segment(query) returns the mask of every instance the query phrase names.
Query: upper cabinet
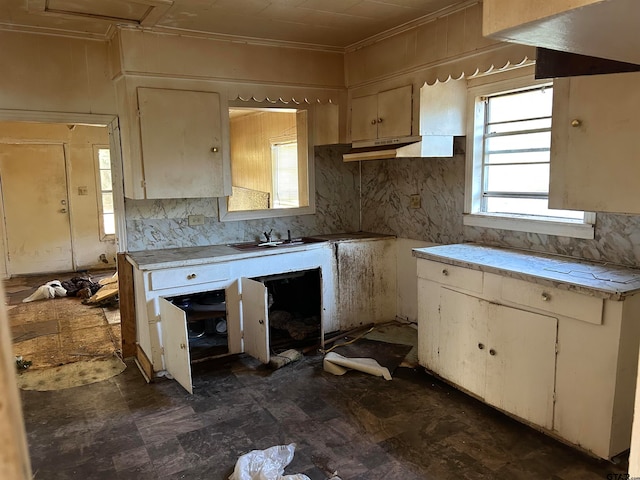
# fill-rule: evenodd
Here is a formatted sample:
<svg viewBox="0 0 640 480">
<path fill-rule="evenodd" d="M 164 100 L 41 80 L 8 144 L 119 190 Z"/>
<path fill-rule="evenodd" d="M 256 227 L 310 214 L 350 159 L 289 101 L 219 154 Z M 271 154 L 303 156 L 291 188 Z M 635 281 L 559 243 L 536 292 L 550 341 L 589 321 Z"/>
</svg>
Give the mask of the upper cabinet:
<svg viewBox="0 0 640 480">
<path fill-rule="evenodd" d="M 637 132 L 640 126 L 637 114 L 640 109 L 640 73 L 620 73 L 558 79 L 554 80 L 549 205 L 552 208 L 639 214 L 640 210 L 640 192 L 637 181 L 640 176 L 640 137 Z"/>
<path fill-rule="evenodd" d="M 141 79 L 129 76 L 123 76 L 115 81 L 118 100 L 125 196 L 132 199 L 156 199 L 221 197 L 231 194 L 231 175 L 230 171 L 228 103 L 225 95 L 204 88 L 200 85 L 186 85 L 171 79 Z"/>
<path fill-rule="evenodd" d="M 402 87 L 380 92 L 376 94 L 353 98 L 351 104 L 351 142 L 368 141 L 388 138 L 412 136 L 412 85 Z"/>
<path fill-rule="evenodd" d="M 483 0 L 483 35 L 497 39 L 563 51 L 633 63 L 640 64 L 640 36 L 637 32 L 637 21 L 640 16 L 640 3 L 636 0 L 556 0 L 552 1 L 512 0 Z"/>
</svg>

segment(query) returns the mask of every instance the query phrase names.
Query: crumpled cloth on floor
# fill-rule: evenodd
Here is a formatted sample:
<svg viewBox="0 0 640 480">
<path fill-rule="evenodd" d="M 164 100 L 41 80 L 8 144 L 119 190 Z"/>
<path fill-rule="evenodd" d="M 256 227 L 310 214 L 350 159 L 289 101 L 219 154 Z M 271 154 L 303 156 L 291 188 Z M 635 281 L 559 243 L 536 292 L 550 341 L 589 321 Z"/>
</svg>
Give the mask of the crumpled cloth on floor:
<svg viewBox="0 0 640 480">
<path fill-rule="evenodd" d="M 279 445 L 271 447 L 265 450 L 254 450 L 239 457 L 235 466 L 234 471 L 228 480 L 311 480 L 305 474 L 283 475 L 284 469 L 292 460 L 294 455 L 295 445 L 294 443 L 287 445 Z"/>
<path fill-rule="evenodd" d="M 67 290 L 61 286 L 61 282 L 57 280 L 53 280 L 41 286 L 31 295 L 23 300 L 22 302 L 25 303 L 37 300 L 54 298 L 55 296 L 62 297 L 66 296 Z"/>
</svg>

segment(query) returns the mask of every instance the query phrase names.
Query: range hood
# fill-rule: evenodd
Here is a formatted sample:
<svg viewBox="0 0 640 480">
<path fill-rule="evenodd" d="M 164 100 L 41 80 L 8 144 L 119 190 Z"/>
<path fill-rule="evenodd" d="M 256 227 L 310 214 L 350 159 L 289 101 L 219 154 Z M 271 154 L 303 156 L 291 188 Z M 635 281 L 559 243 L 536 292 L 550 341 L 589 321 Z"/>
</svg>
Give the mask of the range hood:
<svg viewBox="0 0 640 480">
<path fill-rule="evenodd" d="M 343 162 L 404 158 L 449 157 L 453 157 L 453 136 L 443 135 L 430 135 L 428 136 L 416 136 L 384 139 L 362 142 L 353 142 L 351 152 L 343 154 Z"/>
</svg>

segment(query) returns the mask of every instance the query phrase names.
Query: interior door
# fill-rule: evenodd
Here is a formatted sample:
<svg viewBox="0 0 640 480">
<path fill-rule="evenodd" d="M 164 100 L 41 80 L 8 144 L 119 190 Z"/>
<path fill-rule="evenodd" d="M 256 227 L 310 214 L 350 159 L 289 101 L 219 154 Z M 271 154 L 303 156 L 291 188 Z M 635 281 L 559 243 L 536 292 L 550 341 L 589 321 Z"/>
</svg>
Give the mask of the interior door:
<svg viewBox="0 0 640 480">
<path fill-rule="evenodd" d="M 162 332 L 165 364 L 165 368 L 179 384 L 183 386 L 189 393 L 193 393 L 191 371 L 191 367 L 186 316 L 185 312 L 165 299 L 161 298 L 159 300 L 160 313 L 162 321 Z"/>
<path fill-rule="evenodd" d="M 7 243 L 8 273 L 12 275 L 49 272 L 72 271 L 73 267 L 64 147 L 59 145 L 0 144 L 0 175 L 5 218 L 5 228 Z"/>
<path fill-rule="evenodd" d="M 270 361 L 268 315 L 268 294 L 266 286 L 262 283 L 246 278 L 241 278 L 242 298 L 242 324 L 244 340 L 244 348 L 245 352 L 266 364 Z"/>
</svg>

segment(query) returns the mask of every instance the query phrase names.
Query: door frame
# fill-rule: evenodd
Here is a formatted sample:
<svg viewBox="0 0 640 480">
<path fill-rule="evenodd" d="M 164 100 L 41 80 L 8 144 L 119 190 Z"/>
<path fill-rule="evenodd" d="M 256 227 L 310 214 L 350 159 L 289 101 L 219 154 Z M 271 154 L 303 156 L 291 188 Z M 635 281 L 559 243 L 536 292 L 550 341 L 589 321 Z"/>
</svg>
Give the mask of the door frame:
<svg viewBox="0 0 640 480">
<path fill-rule="evenodd" d="M 50 123 L 78 123 L 96 126 L 107 127 L 109 134 L 109 145 L 111 153 L 112 169 L 115 221 L 116 253 L 126 252 L 127 248 L 123 175 L 122 154 L 118 116 L 107 114 L 86 114 L 55 112 L 10 110 L 0 109 L 0 122 L 27 122 Z M 1 233 L 0 238 L 0 277 L 9 279 L 6 238 L 6 233 L 4 229 L 4 222 L 0 222 Z M 76 269 L 73 233 L 71 233 L 72 255 L 73 268 Z M 4 218 L 4 207 L 1 194 L 0 197 L 0 215 Z M 67 168 L 66 152 L 65 150 L 65 168 Z"/>
</svg>

